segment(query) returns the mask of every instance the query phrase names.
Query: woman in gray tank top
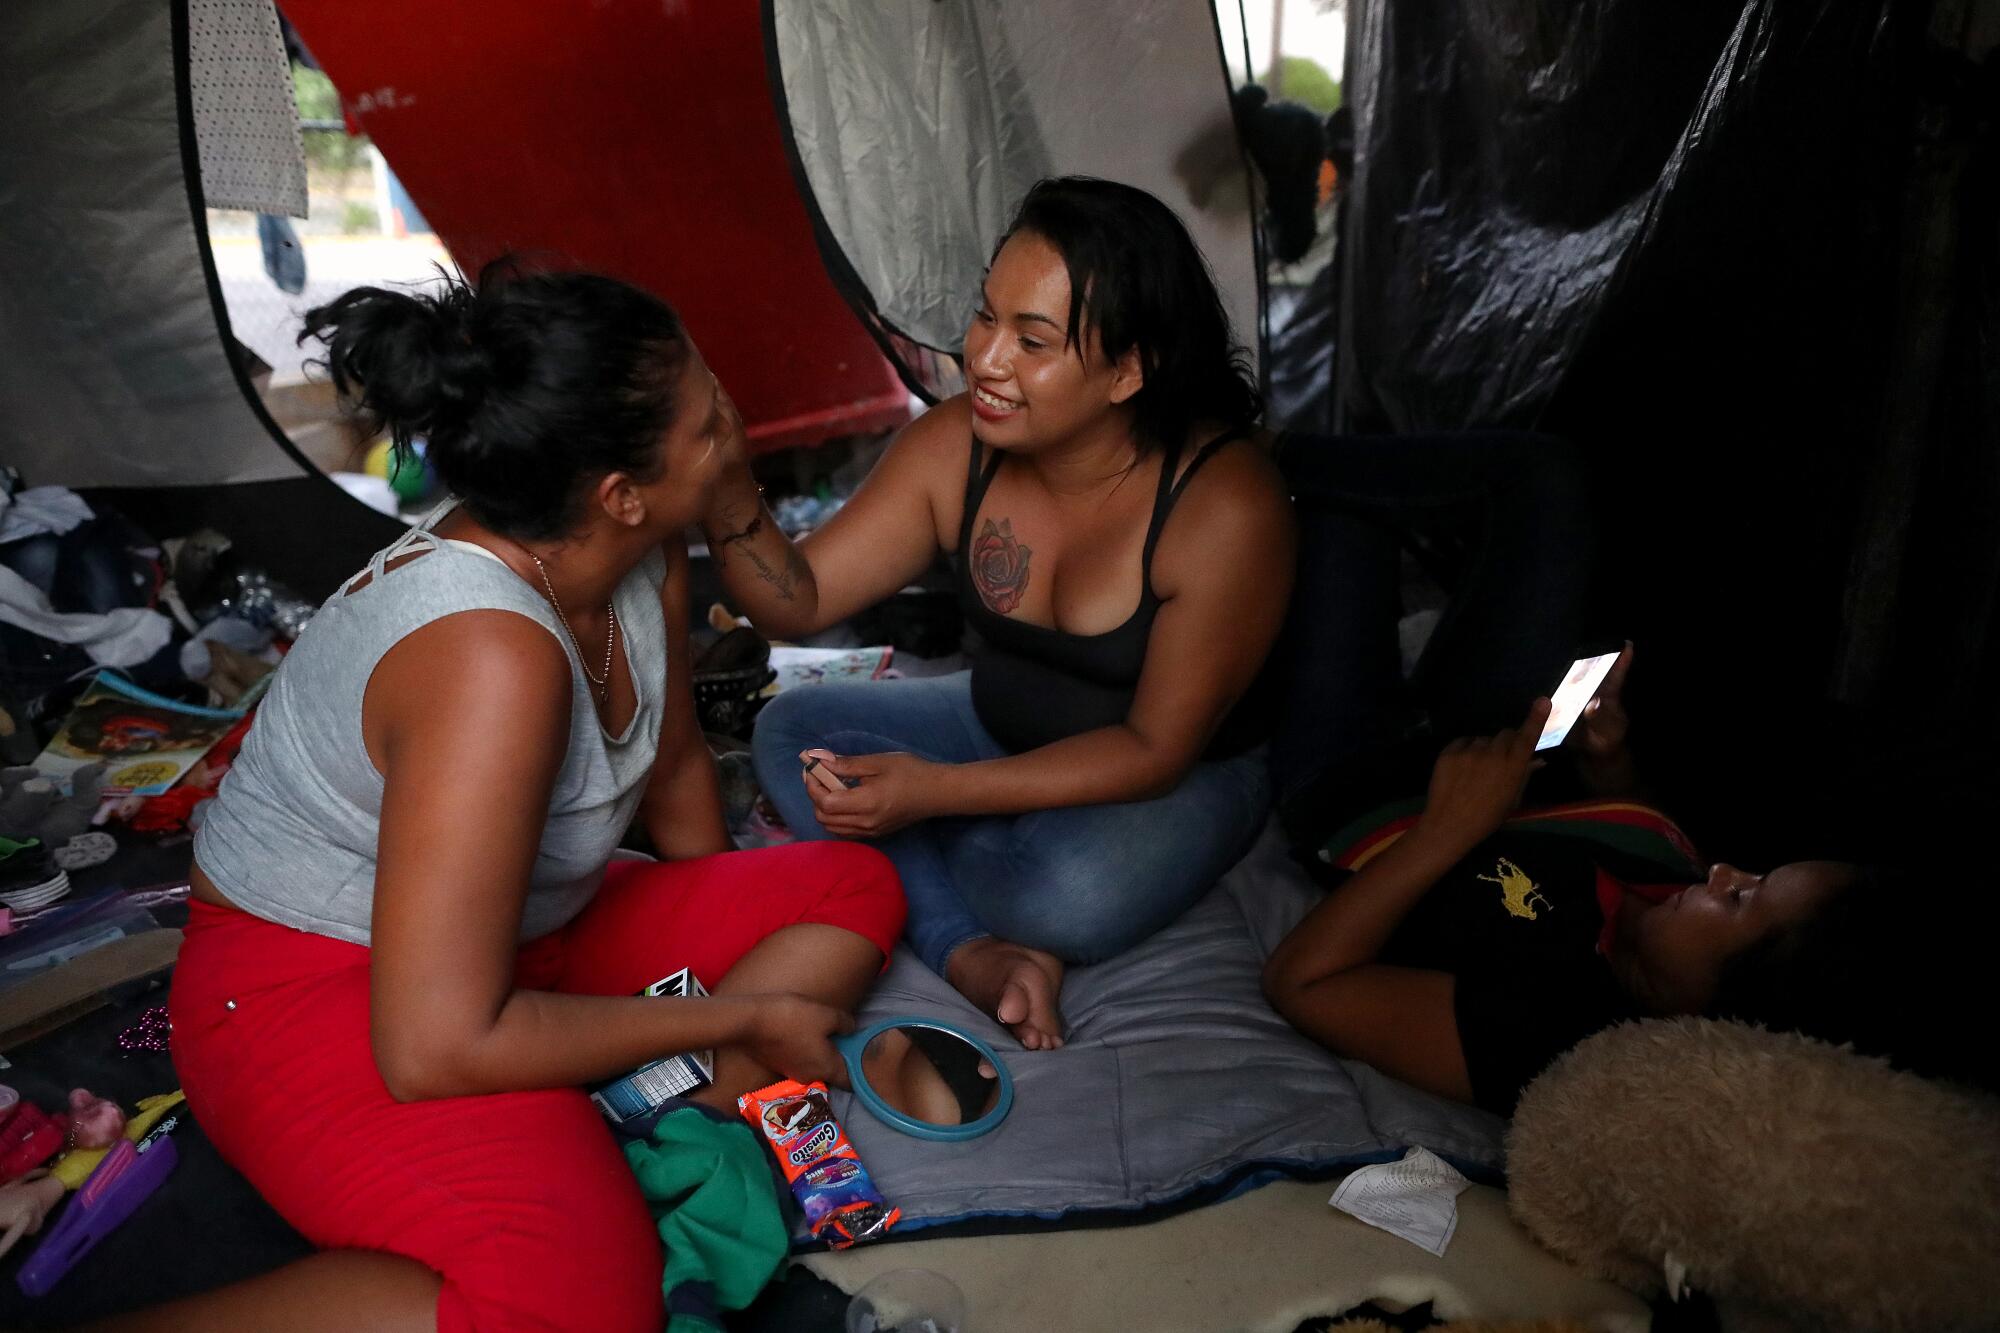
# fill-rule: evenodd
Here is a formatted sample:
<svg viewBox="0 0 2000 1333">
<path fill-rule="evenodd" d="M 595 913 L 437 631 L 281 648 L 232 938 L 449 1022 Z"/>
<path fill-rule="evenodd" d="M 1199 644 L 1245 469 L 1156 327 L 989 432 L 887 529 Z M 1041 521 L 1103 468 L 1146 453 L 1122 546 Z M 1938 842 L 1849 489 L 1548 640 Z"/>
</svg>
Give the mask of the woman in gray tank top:
<svg viewBox="0 0 2000 1333">
<path fill-rule="evenodd" d="M 286 1269 L 158 1312 L 163 1327 L 657 1330 L 664 1322 L 659 1241 L 636 1184 L 599 1113 L 580 1089 L 672 1053 L 714 1049 L 714 1083 L 695 1096 L 719 1108 L 779 1076 L 839 1081 L 841 1063 L 831 1045 L 901 931 L 902 895 L 886 858 L 831 842 L 732 854 L 686 671 L 687 555 L 681 535 L 709 504 L 727 399 L 672 311 L 652 297 L 607 278 L 488 269 L 476 289 L 453 279 L 429 295 L 360 288 L 307 316 L 337 388 L 407 451 L 418 435 L 456 501 L 382 553 L 326 602 L 285 661 L 195 846 L 195 900 L 171 996 L 174 1055 L 193 1111 L 219 1149 L 321 1253 Z M 713 998 L 640 998 L 639 990 L 686 967 Z M 635 817 L 664 860 L 610 860 Z"/>
</svg>

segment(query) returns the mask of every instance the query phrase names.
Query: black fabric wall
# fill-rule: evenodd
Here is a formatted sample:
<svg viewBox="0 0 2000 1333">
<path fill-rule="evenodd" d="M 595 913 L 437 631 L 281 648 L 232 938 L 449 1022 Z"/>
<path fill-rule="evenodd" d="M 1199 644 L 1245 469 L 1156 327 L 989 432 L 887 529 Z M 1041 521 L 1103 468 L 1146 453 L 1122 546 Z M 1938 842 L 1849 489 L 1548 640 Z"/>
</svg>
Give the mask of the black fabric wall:
<svg viewBox="0 0 2000 1333">
<path fill-rule="evenodd" d="M 1335 409 L 1345 430 L 1390 432 L 1529 425 L 1574 437 L 1593 457 L 1606 534 L 1596 606 L 1601 629 L 1638 640 L 1633 699 L 1654 760 L 1695 801 L 1739 814 L 1725 834 L 1750 854 L 1843 843 L 1857 807 L 1881 812 L 1887 784 L 1904 803 L 1965 798 L 1993 765 L 1963 741 L 1996 720 L 1994 599 L 2000 584 L 2000 382 L 1992 60 L 1973 60 L 2000 37 L 1972 0 L 1750 0 L 1662 6 L 1642 0 L 1443 0 L 1423 6 L 1352 0 L 1346 89 L 1355 117 L 1357 166 L 1346 207 Z"/>
<path fill-rule="evenodd" d="M 229 536 L 234 552 L 245 565 L 262 570 L 316 604 L 366 564 L 370 554 L 396 541 L 405 525 L 357 502 L 325 477 L 314 475 L 285 480 L 195 487 L 93 488 L 82 492 L 91 503 L 115 508 L 156 539 L 182 538 L 207 527 Z"/>
</svg>

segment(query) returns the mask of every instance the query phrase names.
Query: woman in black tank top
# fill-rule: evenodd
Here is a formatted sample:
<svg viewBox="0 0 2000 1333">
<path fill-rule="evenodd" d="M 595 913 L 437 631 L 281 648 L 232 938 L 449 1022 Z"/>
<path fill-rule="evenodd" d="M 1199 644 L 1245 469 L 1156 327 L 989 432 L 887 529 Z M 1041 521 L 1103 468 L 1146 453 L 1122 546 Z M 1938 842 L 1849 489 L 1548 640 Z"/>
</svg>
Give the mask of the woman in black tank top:
<svg viewBox="0 0 2000 1333">
<path fill-rule="evenodd" d="M 1179 219 L 1150 194 L 1111 182 L 1069 177 L 1036 185 L 1002 241 L 978 294 L 963 348 L 968 392 L 934 407 L 902 434 L 852 501 L 827 526 L 792 546 L 760 504 L 737 437 L 727 443 L 726 476 L 704 524 L 728 592 L 760 628 L 789 638 L 816 632 L 892 594 L 949 554 L 973 639 L 970 670 L 954 676 L 788 691 L 761 716 L 754 747 L 764 788 L 799 835 L 872 840 L 897 863 L 911 908 L 907 937 L 920 956 L 1034 1049 L 1061 1043 L 1058 991 L 1064 965 L 1111 957 L 1176 918 L 1242 854 L 1263 824 L 1269 800 L 1260 720 L 1244 700 L 1276 634 L 1290 592 L 1293 540 L 1289 500 L 1257 437 L 1261 402 L 1207 267 Z M 834 789 L 801 776 L 804 749 L 833 751 L 828 770 L 859 785 Z"/>
</svg>

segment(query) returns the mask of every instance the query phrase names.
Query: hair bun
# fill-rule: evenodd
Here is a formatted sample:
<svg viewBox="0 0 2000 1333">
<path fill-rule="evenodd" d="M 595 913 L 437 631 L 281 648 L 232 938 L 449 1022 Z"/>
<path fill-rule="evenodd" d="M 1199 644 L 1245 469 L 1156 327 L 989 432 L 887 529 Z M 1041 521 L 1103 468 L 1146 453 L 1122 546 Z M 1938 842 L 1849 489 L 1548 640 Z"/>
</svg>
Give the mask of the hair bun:
<svg viewBox="0 0 2000 1333">
<path fill-rule="evenodd" d="M 518 540 L 552 539 L 575 529 L 590 480 L 616 471 L 649 481 L 659 477 L 666 461 L 662 440 L 678 414 L 677 391 L 691 348 L 672 308 L 639 288 L 597 274 L 524 272 L 509 258 L 489 262 L 474 285 L 448 274 L 424 291 L 360 288 L 308 313 L 305 332 L 327 346 L 323 365 L 346 401 L 386 428 L 400 452 L 420 434 L 441 481 L 479 522 Z"/>
<path fill-rule="evenodd" d="M 361 287 L 307 313 L 300 341 L 317 337 L 328 349 L 323 364 L 341 395 L 354 401 L 388 433 L 399 447 L 407 447 L 413 437 L 455 433 L 477 413 L 492 378 L 491 360 L 477 337 L 478 296 L 463 280 L 446 274 L 441 287 L 432 292 L 414 293 Z"/>
</svg>

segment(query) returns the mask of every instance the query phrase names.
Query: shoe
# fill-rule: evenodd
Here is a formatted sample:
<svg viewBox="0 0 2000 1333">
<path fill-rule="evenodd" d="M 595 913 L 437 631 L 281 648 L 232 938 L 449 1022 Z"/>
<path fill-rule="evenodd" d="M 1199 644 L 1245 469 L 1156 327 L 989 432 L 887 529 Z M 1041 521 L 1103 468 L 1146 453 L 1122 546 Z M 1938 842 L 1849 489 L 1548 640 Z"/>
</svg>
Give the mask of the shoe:
<svg viewBox="0 0 2000 1333">
<path fill-rule="evenodd" d="M 0 863 L 0 905 L 19 915 L 37 911 L 67 894 L 71 887 L 67 873 L 55 865 L 47 849 L 38 844 L 18 850 Z"/>
</svg>

